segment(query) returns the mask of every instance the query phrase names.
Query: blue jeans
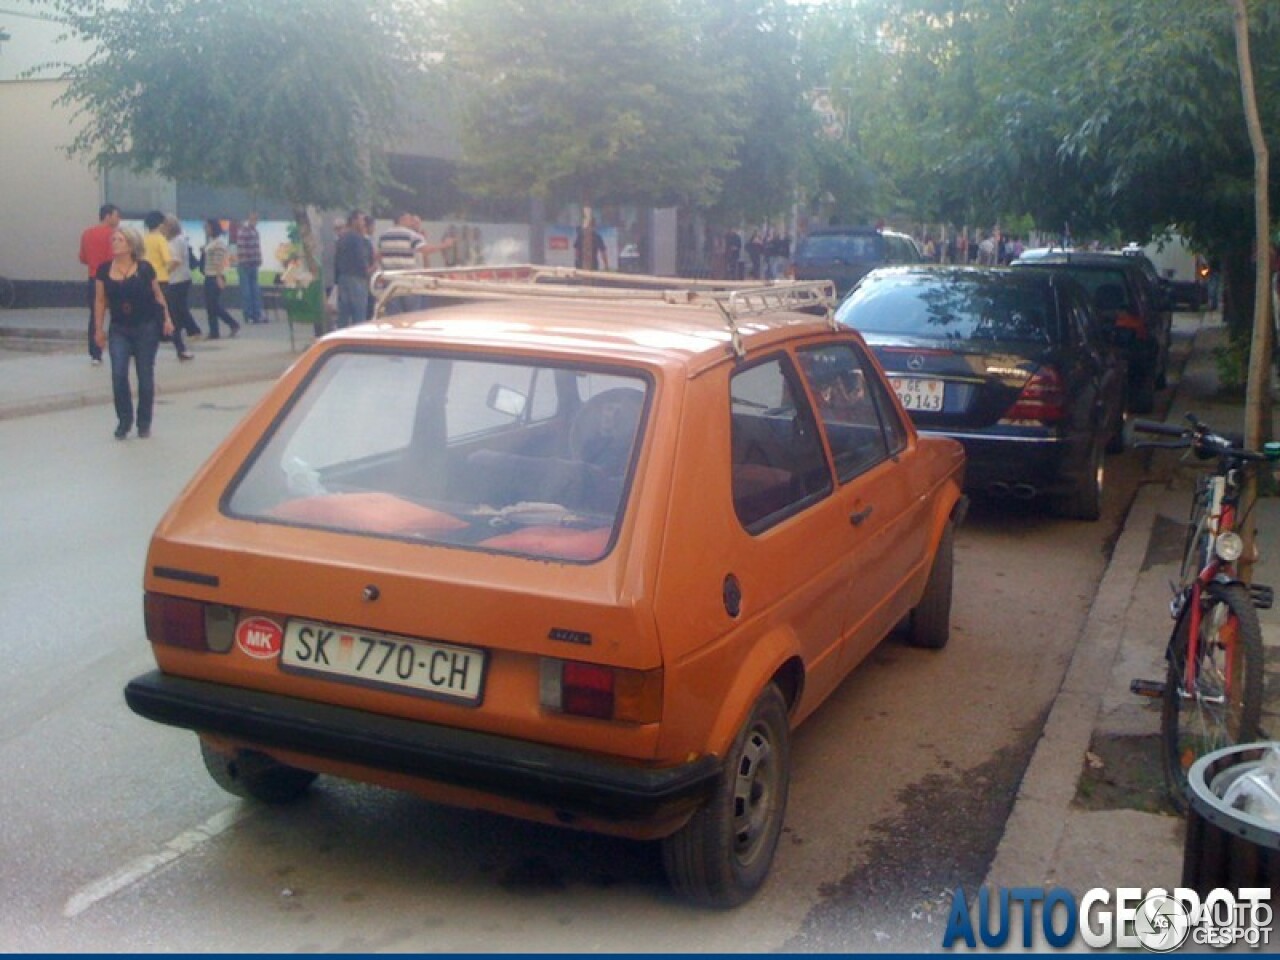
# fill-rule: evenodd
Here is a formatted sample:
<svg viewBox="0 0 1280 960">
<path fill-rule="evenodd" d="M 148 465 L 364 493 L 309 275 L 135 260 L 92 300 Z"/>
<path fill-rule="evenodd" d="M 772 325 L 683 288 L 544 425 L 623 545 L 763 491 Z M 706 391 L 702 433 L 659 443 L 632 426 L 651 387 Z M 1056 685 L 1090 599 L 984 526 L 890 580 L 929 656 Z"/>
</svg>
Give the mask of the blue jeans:
<svg viewBox="0 0 1280 960">
<path fill-rule="evenodd" d="M 87 341 L 89 354 L 92 359 L 99 362 L 102 358 L 102 350 L 98 347 L 95 336 L 95 327 L 94 314 L 96 295 L 96 279 L 91 278 L 88 282 L 88 302 L 89 314 L 87 330 Z"/>
<path fill-rule="evenodd" d="M 367 318 L 369 294 L 368 284 L 364 276 L 342 274 L 339 278 L 337 326 L 341 328 L 364 322 Z"/>
<path fill-rule="evenodd" d="M 259 279 L 259 272 L 260 264 L 250 265 L 246 264 L 239 267 L 239 277 L 242 311 L 245 321 L 251 323 L 260 323 L 263 319 L 263 304 Z"/>
<path fill-rule="evenodd" d="M 154 368 L 161 332 L 158 322 L 148 321 L 137 324 L 121 324 L 113 322 L 109 326 L 108 347 L 111 362 L 113 399 L 120 429 L 127 432 L 135 423 L 134 409 L 129 376 L 129 364 L 132 357 L 136 368 L 138 383 L 137 425 L 140 430 L 150 430 L 154 400 Z"/>
<path fill-rule="evenodd" d="M 222 290 L 215 277 L 206 277 L 204 284 L 205 299 L 208 321 L 210 339 L 217 339 L 221 336 L 219 322 L 225 322 L 233 332 L 239 330 L 240 325 L 221 304 L 221 296 Z"/>
</svg>

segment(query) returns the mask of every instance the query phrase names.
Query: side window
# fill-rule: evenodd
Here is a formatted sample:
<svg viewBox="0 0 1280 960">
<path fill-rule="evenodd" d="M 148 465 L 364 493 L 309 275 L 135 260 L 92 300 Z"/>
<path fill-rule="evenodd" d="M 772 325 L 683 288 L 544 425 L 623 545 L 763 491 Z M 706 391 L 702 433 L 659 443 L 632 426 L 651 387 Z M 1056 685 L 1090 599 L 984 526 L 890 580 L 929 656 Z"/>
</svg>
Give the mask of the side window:
<svg viewBox="0 0 1280 960">
<path fill-rule="evenodd" d="M 878 379 L 864 357 L 850 343 L 805 349 L 799 352 L 800 364 L 812 393 L 830 445 L 838 478 L 842 484 L 887 458 L 905 439 L 895 409 L 881 389 L 881 403 L 877 403 L 875 387 L 879 385 Z"/>
<path fill-rule="evenodd" d="M 735 510 L 741 523 L 749 531 L 757 534 L 832 491 L 829 468 L 820 441 L 816 422 L 794 368 L 781 356 L 738 371 L 731 379 L 732 492 Z"/>
</svg>

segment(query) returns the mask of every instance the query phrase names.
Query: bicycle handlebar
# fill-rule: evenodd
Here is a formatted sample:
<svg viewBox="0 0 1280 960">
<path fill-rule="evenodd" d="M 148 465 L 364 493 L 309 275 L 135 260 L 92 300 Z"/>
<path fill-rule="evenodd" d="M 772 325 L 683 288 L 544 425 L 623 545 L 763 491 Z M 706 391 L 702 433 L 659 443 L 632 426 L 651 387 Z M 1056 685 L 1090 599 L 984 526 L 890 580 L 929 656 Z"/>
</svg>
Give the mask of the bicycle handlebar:
<svg viewBox="0 0 1280 960">
<path fill-rule="evenodd" d="M 1246 461 L 1265 461 L 1271 459 L 1267 454 L 1245 449 L 1241 435 L 1215 432 L 1192 413 L 1188 413 L 1186 417 L 1190 425 L 1186 427 L 1160 422 L 1137 419 L 1132 421 L 1133 431 L 1180 438 L 1172 442 L 1150 442 L 1134 443 L 1135 447 L 1166 448 L 1193 448 L 1198 457 L 1227 456 Z"/>
</svg>

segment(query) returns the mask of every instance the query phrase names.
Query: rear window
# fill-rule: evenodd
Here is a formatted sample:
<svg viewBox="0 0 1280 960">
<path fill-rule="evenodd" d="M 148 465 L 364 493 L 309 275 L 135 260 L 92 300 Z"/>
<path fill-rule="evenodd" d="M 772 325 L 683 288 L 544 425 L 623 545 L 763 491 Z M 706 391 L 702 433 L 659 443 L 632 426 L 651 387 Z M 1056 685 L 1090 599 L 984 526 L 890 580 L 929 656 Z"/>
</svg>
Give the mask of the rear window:
<svg viewBox="0 0 1280 960">
<path fill-rule="evenodd" d="M 1048 292 L 1043 285 L 1010 282 L 1010 278 L 996 275 L 958 279 L 941 274 L 936 277 L 872 277 L 864 281 L 841 306 L 837 314 L 839 321 L 864 333 L 941 340 L 969 340 L 1050 343 L 1054 341 Z"/>
<path fill-rule="evenodd" d="M 619 520 L 647 406 L 649 383 L 639 374 L 485 358 L 342 350 L 325 359 L 266 437 L 231 490 L 227 506 L 232 514 L 256 520 L 564 560 L 593 561 L 606 553 Z"/>
<path fill-rule="evenodd" d="M 884 238 L 874 234 L 815 234 L 802 239 L 797 248 L 796 257 L 811 260 L 834 260 L 848 262 L 878 262 L 884 259 L 883 251 Z"/>
<path fill-rule="evenodd" d="M 1122 309 L 1135 314 L 1139 312 L 1131 286 L 1128 282 L 1126 270 L 1094 267 L 1088 268 L 1067 264 L 1036 266 L 1033 269 L 1052 269 L 1055 273 L 1064 274 L 1077 281 L 1085 290 L 1094 308 L 1104 311 Z"/>
</svg>

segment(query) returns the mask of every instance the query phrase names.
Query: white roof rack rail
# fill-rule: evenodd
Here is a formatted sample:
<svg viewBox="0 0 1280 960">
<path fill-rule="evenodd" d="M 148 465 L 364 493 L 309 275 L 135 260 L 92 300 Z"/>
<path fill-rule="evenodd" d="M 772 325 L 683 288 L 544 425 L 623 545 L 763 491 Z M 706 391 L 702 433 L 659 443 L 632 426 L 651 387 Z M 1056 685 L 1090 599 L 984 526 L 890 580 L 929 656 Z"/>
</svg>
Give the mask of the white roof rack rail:
<svg viewBox="0 0 1280 960">
<path fill-rule="evenodd" d="M 384 317 L 389 300 L 409 296 L 437 296 L 458 299 L 505 299 L 538 298 L 630 302 L 644 301 L 717 307 L 732 337 L 733 347 L 739 358 L 745 354 L 739 329 L 744 321 L 768 324 L 768 317 L 784 313 L 805 312 L 824 316 L 833 330 L 839 328 L 834 318 L 835 288 L 831 281 L 783 281 L 771 282 L 721 281 L 595 271 L 525 264 L 375 272 L 369 286 L 376 299 L 375 318 Z"/>
</svg>

